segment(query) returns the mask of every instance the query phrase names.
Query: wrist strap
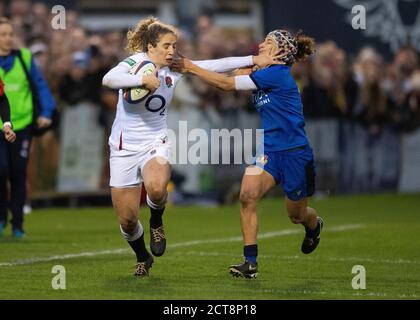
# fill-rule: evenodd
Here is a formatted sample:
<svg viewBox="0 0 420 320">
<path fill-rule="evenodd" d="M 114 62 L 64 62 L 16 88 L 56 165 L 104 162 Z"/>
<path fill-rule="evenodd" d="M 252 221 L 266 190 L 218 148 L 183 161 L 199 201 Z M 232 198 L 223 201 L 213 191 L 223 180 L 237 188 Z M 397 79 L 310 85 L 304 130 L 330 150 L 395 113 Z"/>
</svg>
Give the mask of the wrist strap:
<svg viewBox="0 0 420 320">
<path fill-rule="evenodd" d="M 3 125 L 3 127 L 6 127 L 7 126 L 11 128 L 12 130 L 13 127 L 11 122 L 9 120 L 8 122 L 4 122 Z"/>
</svg>

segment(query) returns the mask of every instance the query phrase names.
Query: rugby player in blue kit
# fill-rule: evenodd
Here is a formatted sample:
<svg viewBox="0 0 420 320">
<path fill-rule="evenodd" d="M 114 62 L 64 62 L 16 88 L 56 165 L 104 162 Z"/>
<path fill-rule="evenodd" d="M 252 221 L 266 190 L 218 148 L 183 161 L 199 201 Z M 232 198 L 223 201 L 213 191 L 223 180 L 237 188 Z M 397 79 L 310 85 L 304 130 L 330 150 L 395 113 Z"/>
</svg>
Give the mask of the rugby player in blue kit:
<svg viewBox="0 0 420 320">
<path fill-rule="evenodd" d="M 258 273 L 257 257 L 258 253 L 257 241 L 258 219 L 256 207 L 258 202 L 270 189 L 279 184 L 283 187 L 286 197 L 286 204 L 288 215 L 293 224 L 302 224 L 305 228 L 306 233 L 300 250 L 305 254 L 311 253 L 318 245 L 323 224 L 323 220 L 318 216 L 315 209 L 308 207 L 308 197 L 313 195 L 315 187 L 315 167 L 313 153 L 306 136 L 304 119 L 300 93 L 297 85 L 291 74 L 291 68 L 295 62 L 302 61 L 315 52 L 315 44 L 313 39 L 299 33 L 293 35 L 285 30 L 276 30 L 269 33 L 259 47 L 259 54 L 280 55 L 281 65 L 272 65 L 261 70 L 251 69 L 242 69 L 237 71 L 234 77 L 205 70 L 195 65 L 189 59 L 179 58 L 172 66 L 180 72 L 194 74 L 209 84 L 226 91 L 252 91 L 255 106 L 261 117 L 264 131 L 264 152 L 258 155 L 255 165 L 247 168 L 243 177 L 240 194 L 241 210 L 240 218 L 244 244 L 244 263 L 230 266 L 229 270 L 232 275 L 248 278 L 255 278 Z"/>
</svg>

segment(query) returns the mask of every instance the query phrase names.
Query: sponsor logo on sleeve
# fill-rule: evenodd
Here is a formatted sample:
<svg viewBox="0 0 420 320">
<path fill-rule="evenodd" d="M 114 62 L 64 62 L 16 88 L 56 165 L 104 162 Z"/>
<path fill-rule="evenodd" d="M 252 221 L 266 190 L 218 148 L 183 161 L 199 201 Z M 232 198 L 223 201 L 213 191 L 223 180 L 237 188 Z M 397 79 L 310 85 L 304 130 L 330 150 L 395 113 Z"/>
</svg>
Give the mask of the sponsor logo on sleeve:
<svg viewBox="0 0 420 320">
<path fill-rule="evenodd" d="M 136 61 L 132 60 L 134 59 L 128 58 L 123 61 L 132 67 L 136 64 Z"/>
</svg>

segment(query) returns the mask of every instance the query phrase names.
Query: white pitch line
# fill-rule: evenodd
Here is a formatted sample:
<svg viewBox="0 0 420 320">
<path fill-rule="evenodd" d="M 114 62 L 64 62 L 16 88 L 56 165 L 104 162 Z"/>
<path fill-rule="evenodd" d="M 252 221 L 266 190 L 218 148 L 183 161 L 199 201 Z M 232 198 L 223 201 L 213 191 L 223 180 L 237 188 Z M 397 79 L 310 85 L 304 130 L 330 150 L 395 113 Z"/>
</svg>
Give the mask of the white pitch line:
<svg viewBox="0 0 420 320">
<path fill-rule="evenodd" d="M 11 267 L 21 265 L 27 265 L 36 263 L 53 261 L 58 260 L 65 260 L 83 257 L 93 257 L 103 255 L 124 254 L 129 252 L 128 248 L 123 249 L 107 250 L 100 251 L 71 254 L 59 255 L 47 257 L 38 257 L 14 261 L 12 262 L 0 262 L 0 267 Z M 207 239 L 183 242 L 167 245 L 171 248 L 185 247 L 203 244 L 225 243 L 230 242 L 241 242 L 243 237 L 229 237 L 231 238 L 211 239 Z M 287 229 L 283 230 L 264 233 L 258 236 L 259 239 L 264 239 L 285 236 L 295 234 L 301 234 L 303 230 L 297 229 Z M 352 225 L 345 225 L 334 227 L 326 228 L 325 232 L 341 232 L 351 230 L 361 229 L 365 225 L 357 224 Z"/>
<path fill-rule="evenodd" d="M 40 262 L 46 262 L 58 260 L 65 260 L 82 257 L 94 257 L 100 255 L 108 255 L 128 253 L 128 249 L 116 249 L 114 250 L 107 250 L 92 252 L 86 252 L 74 254 L 69 254 L 57 256 L 43 257 L 38 257 L 20 260 L 12 262 L 6 262 L 0 263 L 0 267 L 10 267 L 14 266 L 32 264 Z"/>
<path fill-rule="evenodd" d="M 299 256 L 298 255 L 292 256 L 269 255 L 263 254 L 259 254 L 258 257 L 261 258 L 277 259 L 288 260 L 313 260 L 322 261 L 322 260 L 334 262 L 343 262 L 374 263 L 397 264 L 419 264 L 420 266 L 420 261 L 408 260 L 400 259 L 396 260 L 382 259 L 377 259 L 358 257 L 337 258 L 329 257 L 321 257 Z M 175 254 L 182 255 L 210 256 L 228 256 L 232 257 L 232 254 L 228 253 L 213 252 L 195 251 L 189 251 L 187 252 L 177 253 Z"/>
</svg>

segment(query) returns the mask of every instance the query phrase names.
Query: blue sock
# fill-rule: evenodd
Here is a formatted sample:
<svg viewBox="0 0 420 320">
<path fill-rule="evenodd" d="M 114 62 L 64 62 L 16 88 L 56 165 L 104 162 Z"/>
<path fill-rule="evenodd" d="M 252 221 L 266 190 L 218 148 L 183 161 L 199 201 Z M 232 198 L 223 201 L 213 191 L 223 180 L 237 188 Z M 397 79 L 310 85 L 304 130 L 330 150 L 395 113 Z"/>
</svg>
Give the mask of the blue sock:
<svg viewBox="0 0 420 320">
<path fill-rule="evenodd" d="M 244 246 L 244 255 L 245 259 L 253 264 L 257 264 L 258 248 L 257 244 L 254 245 L 252 245 Z"/>
<path fill-rule="evenodd" d="M 257 262 L 257 257 L 255 256 L 247 256 L 245 257 L 247 261 L 253 264 L 256 264 Z"/>
</svg>

